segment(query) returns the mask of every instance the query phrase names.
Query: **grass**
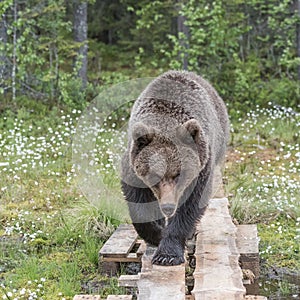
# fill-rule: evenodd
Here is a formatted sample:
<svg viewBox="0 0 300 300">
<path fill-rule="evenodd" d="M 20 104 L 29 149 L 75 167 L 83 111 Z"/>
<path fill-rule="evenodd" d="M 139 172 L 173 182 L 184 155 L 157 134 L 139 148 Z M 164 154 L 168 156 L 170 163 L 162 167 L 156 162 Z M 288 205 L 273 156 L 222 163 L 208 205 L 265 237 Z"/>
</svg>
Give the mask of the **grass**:
<svg viewBox="0 0 300 300">
<path fill-rule="evenodd" d="M 298 271 L 300 267 L 299 255 L 300 251 L 300 230 L 300 150 L 300 114 L 291 109 L 279 107 L 264 109 L 258 107 L 255 111 L 249 112 L 246 119 L 241 119 L 233 123 L 231 142 L 231 148 L 228 154 L 228 161 L 226 165 L 227 190 L 230 195 L 231 213 L 240 223 L 259 223 L 260 247 L 260 256 L 272 266 L 285 267 Z"/>
<path fill-rule="evenodd" d="M 118 164 L 120 152 L 125 146 L 124 135 L 112 127 L 100 132 L 91 151 L 93 162 L 87 169 L 87 174 L 83 176 L 72 158 L 72 150 L 73 138 L 81 111 L 76 110 L 66 112 L 54 107 L 50 112 L 35 103 L 35 111 L 30 111 L 26 108 L 20 110 L 16 113 L 4 112 L 0 122 L 0 280 L 0 299 L 67 299 L 72 299 L 75 293 L 100 293 L 103 298 L 109 294 L 125 293 L 117 286 L 116 279 L 100 276 L 98 268 L 98 251 L 111 232 L 119 223 L 129 221 L 123 204 L 118 175 Z M 299 135 L 300 115 L 290 109 L 278 108 L 258 109 L 248 113 L 248 117 L 233 121 L 230 149 L 228 153 L 225 174 L 227 191 L 230 196 L 231 213 L 241 223 L 259 223 L 260 247 L 261 257 L 269 264 L 299 270 L 300 218 L 299 197 L 300 185 L 300 139 Z M 89 183 L 83 182 L 84 177 L 91 179 Z M 77 186 L 81 184 L 81 191 Z"/>
<path fill-rule="evenodd" d="M 3 121 L 0 125 L 0 164 L 0 195 L 1 199 L 0 214 L 0 244 L 1 248 L 0 261 L 0 299 L 72 299 L 75 293 L 84 292 L 83 283 L 87 280 L 92 281 L 94 277 L 105 282 L 105 277 L 99 279 L 98 268 L 98 252 L 103 242 L 123 219 L 112 209 L 108 208 L 105 215 L 102 201 L 93 203 L 86 200 L 77 187 L 77 179 L 75 171 L 72 165 L 72 136 L 75 130 L 76 123 L 81 112 L 74 110 L 68 113 L 55 109 L 45 116 L 44 108 L 33 114 L 21 109 L 16 116 L 9 112 L 4 115 Z M 116 290 L 116 284 L 107 283 L 108 287 L 102 289 L 101 294 L 104 295 Z M 106 169 L 100 171 L 105 173 Z"/>
</svg>

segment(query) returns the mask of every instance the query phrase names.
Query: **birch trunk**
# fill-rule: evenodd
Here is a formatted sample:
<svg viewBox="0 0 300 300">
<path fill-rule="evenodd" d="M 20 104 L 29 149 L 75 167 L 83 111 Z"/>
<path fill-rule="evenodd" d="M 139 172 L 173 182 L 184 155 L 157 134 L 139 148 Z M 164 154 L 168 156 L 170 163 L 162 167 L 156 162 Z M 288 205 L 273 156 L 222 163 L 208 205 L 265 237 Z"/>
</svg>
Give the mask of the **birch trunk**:
<svg viewBox="0 0 300 300">
<path fill-rule="evenodd" d="M 7 32 L 6 15 L 4 14 L 3 13 L 2 18 L 0 21 L 0 46 L 1 44 L 0 53 L 0 80 L 1 84 L 0 87 L 4 89 L 5 89 L 5 80 L 7 77 L 7 54 L 6 50 L 7 38 Z"/>
<path fill-rule="evenodd" d="M 88 27 L 87 22 L 87 2 L 83 2 L 79 0 L 74 0 L 74 21 L 73 25 L 74 33 L 74 41 L 80 43 L 80 46 L 77 52 L 77 56 L 75 60 L 75 66 L 78 67 L 78 78 L 80 78 L 82 82 L 82 87 L 85 88 L 87 84 L 87 66 L 88 60 L 87 55 L 88 51 L 87 36 L 87 31 Z"/>
<path fill-rule="evenodd" d="M 178 5 L 177 28 L 179 38 L 179 42 L 182 50 L 179 54 L 179 59 L 182 60 L 183 69 L 186 70 L 188 69 L 188 52 L 187 54 L 188 44 L 189 28 L 185 25 L 186 17 L 180 14 L 180 7 L 181 1 L 179 0 L 177 2 Z"/>
<path fill-rule="evenodd" d="M 298 15 L 299 19 L 297 24 L 296 33 L 296 44 L 297 52 L 297 56 L 300 60 L 300 0 L 296 0 L 296 11 Z M 298 65 L 298 79 L 300 82 L 300 62 Z"/>
<path fill-rule="evenodd" d="M 18 15 L 17 6 L 17 0 L 14 1 L 13 13 L 14 17 L 13 34 L 13 54 L 12 61 L 13 59 L 12 72 L 12 99 L 15 103 L 16 97 L 16 78 L 17 60 L 17 24 L 16 26 L 17 20 L 17 13 Z"/>
</svg>

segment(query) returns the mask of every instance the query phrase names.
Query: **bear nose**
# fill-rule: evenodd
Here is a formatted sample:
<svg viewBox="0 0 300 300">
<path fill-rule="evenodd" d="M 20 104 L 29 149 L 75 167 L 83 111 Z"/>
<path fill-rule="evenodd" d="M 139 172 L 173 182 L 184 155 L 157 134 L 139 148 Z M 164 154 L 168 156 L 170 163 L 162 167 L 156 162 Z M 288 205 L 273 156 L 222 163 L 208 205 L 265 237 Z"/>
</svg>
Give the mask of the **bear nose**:
<svg viewBox="0 0 300 300">
<path fill-rule="evenodd" d="M 163 204 L 162 206 L 161 204 L 161 209 L 163 213 L 166 217 L 170 217 L 174 214 L 175 210 L 175 205 L 173 204 Z"/>
</svg>

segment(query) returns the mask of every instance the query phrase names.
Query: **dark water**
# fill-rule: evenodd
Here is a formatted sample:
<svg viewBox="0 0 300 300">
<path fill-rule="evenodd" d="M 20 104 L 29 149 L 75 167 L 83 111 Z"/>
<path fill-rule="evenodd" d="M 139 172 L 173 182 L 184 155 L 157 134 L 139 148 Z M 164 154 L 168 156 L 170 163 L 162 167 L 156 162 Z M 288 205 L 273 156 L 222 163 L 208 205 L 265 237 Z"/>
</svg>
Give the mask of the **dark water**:
<svg viewBox="0 0 300 300">
<path fill-rule="evenodd" d="M 259 290 L 259 294 L 265 296 L 270 300 L 293 300 L 295 299 L 300 300 L 300 272 L 292 272 L 288 270 L 282 269 L 277 269 L 269 268 L 268 270 L 264 270 L 261 275 L 258 285 Z"/>
</svg>

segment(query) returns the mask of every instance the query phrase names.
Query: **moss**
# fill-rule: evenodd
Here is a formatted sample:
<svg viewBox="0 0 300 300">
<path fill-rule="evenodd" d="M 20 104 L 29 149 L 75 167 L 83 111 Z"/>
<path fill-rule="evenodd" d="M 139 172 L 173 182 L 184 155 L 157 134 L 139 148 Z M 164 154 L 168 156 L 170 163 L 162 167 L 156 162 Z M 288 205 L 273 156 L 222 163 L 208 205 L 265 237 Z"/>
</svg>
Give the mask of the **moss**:
<svg viewBox="0 0 300 300">
<path fill-rule="evenodd" d="M 259 229 L 260 245 L 260 256 L 267 261 L 268 264 L 272 266 L 289 268 L 290 269 L 299 271 L 300 267 L 300 259 L 299 261 L 300 249 L 299 239 L 297 231 L 296 221 L 291 219 L 281 218 L 266 224 L 259 224 L 258 229 Z"/>
</svg>

